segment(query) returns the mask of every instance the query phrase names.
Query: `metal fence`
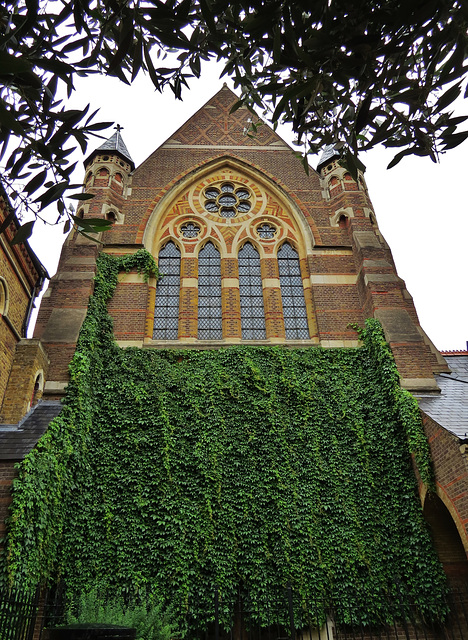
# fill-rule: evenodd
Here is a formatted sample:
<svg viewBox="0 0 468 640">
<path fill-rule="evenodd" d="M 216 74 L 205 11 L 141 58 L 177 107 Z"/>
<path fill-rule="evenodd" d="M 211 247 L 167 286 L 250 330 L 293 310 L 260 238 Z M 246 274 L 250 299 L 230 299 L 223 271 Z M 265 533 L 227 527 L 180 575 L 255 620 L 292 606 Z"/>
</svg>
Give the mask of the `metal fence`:
<svg viewBox="0 0 468 640">
<path fill-rule="evenodd" d="M 39 589 L 31 593 L 27 593 L 17 590 L 1 594 L 0 605 L 0 640 L 32 640 L 35 623 L 37 617 L 40 594 Z"/>
<path fill-rule="evenodd" d="M 468 640 L 468 585 L 460 584 L 451 588 L 443 605 L 443 621 L 436 622 L 422 612 L 420 604 L 415 603 L 403 590 L 396 591 L 383 602 L 380 594 L 371 599 L 356 598 L 356 593 L 350 594 L 349 603 L 341 601 L 335 604 L 330 599 L 306 603 L 289 587 L 260 602 L 246 593 L 239 593 L 235 599 L 224 599 L 216 588 L 212 598 L 202 604 L 193 597 L 185 603 L 184 611 L 178 618 L 182 621 L 179 630 L 174 633 L 174 640 L 182 637 L 186 640 Z M 64 623 L 64 589 L 62 584 L 52 590 L 37 590 L 27 593 L 17 590 L 0 593 L 0 640 L 41 640 L 43 629 Z"/>
<path fill-rule="evenodd" d="M 235 601 L 225 601 L 215 589 L 211 611 L 194 600 L 188 602 L 184 632 L 184 640 L 468 640 L 468 584 L 458 584 L 449 591 L 439 610 L 429 615 L 419 603 L 410 598 L 401 585 L 389 595 L 375 594 L 373 598 L 364 598 L 353 592 L 339 602 L 333 602 L 331 598 L 305 602 L 290 587 L 259 604 L 251 599 L 248 594 L 238 595 Z"/>
</svg>

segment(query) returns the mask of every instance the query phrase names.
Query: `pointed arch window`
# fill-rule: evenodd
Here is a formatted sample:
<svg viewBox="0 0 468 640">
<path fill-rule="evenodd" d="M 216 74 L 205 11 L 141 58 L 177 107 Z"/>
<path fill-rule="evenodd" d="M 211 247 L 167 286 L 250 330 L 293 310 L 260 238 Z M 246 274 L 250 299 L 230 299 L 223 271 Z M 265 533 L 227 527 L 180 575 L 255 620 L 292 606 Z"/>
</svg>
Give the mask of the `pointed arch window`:
<svg viewBox="0 0 468 640">
<path fill-rule="evenodd" d="M 239 252 L 238 258 L 241 317 L 242 339 L 266 339 L 266 334 L 264 307 L 262 281 L 259 255 L 257 251 L 250 243 L 246 243 Z"/>
<path fill-rule="evenodd" d="M 309 339 L 308 323 L 302 278 L 298 254 L 289 243 L 285 243 L 280 248 L 277 255 L 280 283 L 286 339 Z"/>
<path fill-rule="evenodd" d="M 180 289 L 180 266 L 181 258 L 180 251 L 174 242 L 170 241 L 160 250 L 158 260 L 159 272 L 164 275 L 158 282 L 156 290 L 155 313 L 154 322 L 153 339 L 162 340 L 176 340 L 178 336 L 179 299 Z"/>
<path fill-rule="evenodd" d="M 222 339 L 222 315 L 221 292 L 221 261 L 220 254 L 216 247 L 210 241 L 199 251 L 198 264 L 198 339 L 205 339 L 209 340 Z"/>
</svg>

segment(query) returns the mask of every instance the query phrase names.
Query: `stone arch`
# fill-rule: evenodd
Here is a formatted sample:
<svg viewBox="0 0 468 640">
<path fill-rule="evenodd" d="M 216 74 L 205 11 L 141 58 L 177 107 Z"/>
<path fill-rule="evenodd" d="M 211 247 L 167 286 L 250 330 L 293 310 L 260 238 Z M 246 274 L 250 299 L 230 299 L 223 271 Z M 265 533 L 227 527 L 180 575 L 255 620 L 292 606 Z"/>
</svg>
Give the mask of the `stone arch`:
<svg viewBox="0 0 468 640">
<path fill-rule="evenodd" d="M 290 194 L 267 175 L 258 169 L 229 156 L 224 156 L 205 163 L 194 171 L 189 172 L 170 188 L 155 205 L 149 216 L 143 232 L 142 242 L 146 249 L 154 255 L 155 247 L 159 240 L 158 233 L 162 219 L 175 205 L 178 199 L 195 184 L 201 182 L 215 172 L 223 170 L 231 170 L 239 173 L 258 185 L 268 193 L 273 195 L 295 223 L 303 240 L 305 253 L 309 254 L 316 242 L 313 231 L 303 212 Z"/>
<path fill-rule="evenodd" d="M 199 241 L 195 248 L 193 256 L 197 258 L 201 250 L 209 243 L 213 244 L 214 247 L 219 251 L 221 256 L 225 248 L 220 239 L 211 235 L 203 238 Z"/>
<path fill-rule="evenodd" d="M 38 369 L 32 379 L 35 380 L 34 381 L 27 409 L 28 411 L 36 405 L 41 398 L 43 393 L 44 383 L 44 373 L 43 369 Z"/>
<path fill-rule="evenodd" d="M 8 288 L 6 280 L 2 277 L 0 277 L 0 316 L 5 316 L 8 314 L 9 300 L 9 295 Z"/>
<path fill-rule="evenodd" d="M 468 556 L 468 537 L 466 529 L 461 520 L 460 516 L 453 503 L 443 488 L 437 483 L 435 493 L 446 510 L 450 517 L 458 533 L 459 538 L 466 555 Z M 424 511 L 426 507 L 426 502 L 432 494 L 427 490 L 426 486 L 423 486 L 420 495 L 421 503 Z"/>
<path fill-rule="evenodd" d="M 449 577 L 466 579 L 468 576 L 468 564 L 467 553 L 455 521 L 445 502 L 441 498 L 439 492 L 430 492 L 425 495 L 423 511 L 426 522 L 429 526 L 434 546 L 436 551 L 445 571 Z"/>
</svg>

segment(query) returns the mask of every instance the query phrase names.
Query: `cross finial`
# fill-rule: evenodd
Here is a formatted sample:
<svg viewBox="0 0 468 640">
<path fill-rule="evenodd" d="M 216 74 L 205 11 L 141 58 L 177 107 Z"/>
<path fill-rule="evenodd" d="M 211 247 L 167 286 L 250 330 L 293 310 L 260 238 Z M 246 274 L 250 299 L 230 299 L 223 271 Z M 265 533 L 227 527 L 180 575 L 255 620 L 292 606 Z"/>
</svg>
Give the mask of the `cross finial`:
<svg viewBox="0 0 468 640">
<path fill-rule="evenodd" d="M 117 125 L 113 128 L 117 130 L 117 132 L 121 132 L 119 131 L 123 130 L 123 127 L 119 124 L 115 124 Z"/>
</svg>

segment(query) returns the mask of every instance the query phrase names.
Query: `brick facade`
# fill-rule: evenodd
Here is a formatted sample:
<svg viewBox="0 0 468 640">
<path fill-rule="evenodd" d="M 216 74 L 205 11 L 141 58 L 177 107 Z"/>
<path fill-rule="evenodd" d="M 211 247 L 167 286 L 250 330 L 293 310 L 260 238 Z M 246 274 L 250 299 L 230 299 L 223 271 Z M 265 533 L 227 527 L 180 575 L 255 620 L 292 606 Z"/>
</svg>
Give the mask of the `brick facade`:
<svg viewBox="0 0 468 640">
<path fill-rule="evenodd" d="M 5 194 L 0 192 L 0 226 L 10 216 L 11 222 L 0 236 L 0 422 L 2 418 L 2 406 L 7 394 L 11 370 L 16 357 L 17 344 L 26 336 L 27 323 L 34 299 L 38 295 L 47 276 L 47 272 L 30 248 L 27 242 L 11 246 L 10 242 L 19 227 L 19 223 L 11 207 Z M 31 371 L 25 371 L 25 376 L 32 376 Z"/>
<path fill-rule="evenodd" d="M 95 197 L 79 207 L 78 216 L 113 220 L 112 228 L 99 236 L 107 253 L 123 255 L 145 247 L 156 258 L 169 239 L 181 250 L 178 340 L 153 340 L 154 304 L 158 294 L 154 277 L 147 282 L 137 273 L 122 274 L 109 307 L 118 344 L 150 348 L 173 347 L 216 347 L 242 341 L 238 252 L 248 241 L 259 254 L 266 333 L 266 339 L 247 343 L 284 343 L 293 346 L 345 347 L 358 345 L 357 332 L 349 325 L 363 326 L 366 317 L 376 317 L 381 321 L 398 366 L 403 385 L 412 390 L 437 393 L 434 373 L 449 369 L 421 329 L 411 296 L 397 273 L 389 247 L 380 231 L 363 177 L 356 183 L 334 158 L 308 176 L 288 146 L 266 125 L 253 140 L 243 134 L 251 112 L 242 108 L 230 115 L 230 108 L 237 98 L 225 87 L 135 170 L 125 152 L 99 149 L 86 160 L 85 191 Z M 1 356 L 8 365 L 0 370 L 0 399 L 4 393 L 3 420 L 18 421 L 27 410 L 39 368 L 44 372 L 43 397 L 60 398 L 68 381 L 68 369 L 91 294 L 100 245 L 72 232 L 64 245 L 59 266 L 41 305 L 33 341 L 17 345 L 29 296 L 13 270 L 8 271 L 11 327 L 0 319 Z M 467 551 L 468 494 L 467 461 L 457 438 L 426 417 L 425 424 L 435 464 L 439 497 L 456 526 L 463 547 Z M 198 253 L 209 240 L 220 253 L 223 340 L 198 341 Z M 287 341 L 277 251 L 286 241 L 297 254 L 307 315 L 309 339 Z M 205 208 L 206 189 L 229 183 L 250 190 L 250 209 L 227 220 Z M 454 532 L 449 523 L 435 534 L 444 562 L 464 568 L 459 546 L 450 556 Z M 275 237 L 266 240 L 256 231 L 262 222 L 275 227 Z M 197 237 L 184 237 L 182 227 L 190 221 L 200 228 Z M 440 505 L 427 503 L 428 520 L 436 521 Z M 6 269 L 6 253 L 0 254 L 0 269 Z M 8 378 L 12 381 L 6 394 Z"/>
</svg>

